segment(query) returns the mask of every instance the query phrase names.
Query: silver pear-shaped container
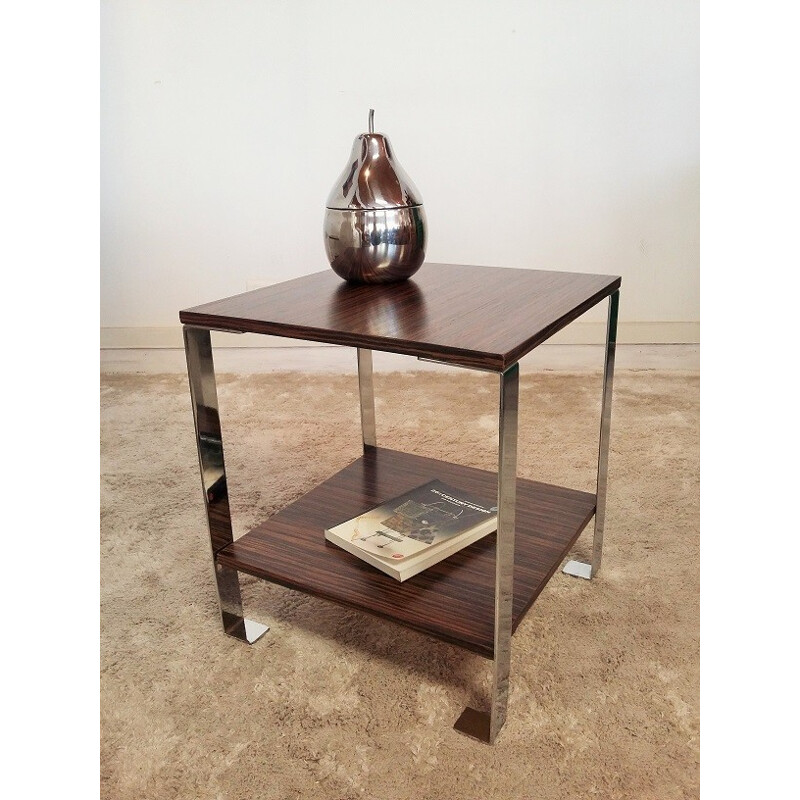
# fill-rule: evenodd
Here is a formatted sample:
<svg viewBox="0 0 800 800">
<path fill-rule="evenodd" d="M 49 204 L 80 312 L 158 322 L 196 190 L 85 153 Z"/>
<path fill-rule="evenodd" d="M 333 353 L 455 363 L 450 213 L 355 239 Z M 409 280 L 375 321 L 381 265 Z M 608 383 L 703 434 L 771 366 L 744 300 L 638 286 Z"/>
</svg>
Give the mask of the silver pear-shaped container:
<svg viewBox="0 0 800 800">
<path fill-rule="evenodd" d="M 354 283 L 388 283 L 404 280 L 416 273 L 424 261 L 426 244 L 426 218 L 420 194 L 395 157 L 390 142 L 385 135 L 373 132 L 373 111 L 369 110 L 369 133 L 363 133 L 355 139 L 348 163 L 328 196 L 324 222 L 324 247 L 333 271 L 346 281 Z"/>
</svg>

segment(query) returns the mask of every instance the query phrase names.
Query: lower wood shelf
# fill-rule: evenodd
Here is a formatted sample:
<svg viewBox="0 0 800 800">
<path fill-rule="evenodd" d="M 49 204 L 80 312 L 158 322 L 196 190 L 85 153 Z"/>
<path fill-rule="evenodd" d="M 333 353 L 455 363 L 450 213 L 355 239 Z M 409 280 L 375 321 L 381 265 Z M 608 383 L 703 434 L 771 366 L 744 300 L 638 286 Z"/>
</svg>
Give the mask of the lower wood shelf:
<svg viewBox="0 0 800 800">
<path fill-rule="evenodd" d="M 216 554 L 220 564 L 296 590 L 377 615 L 488 657 L 493 658 L 495 533 L 401 583 L 325 540 L 323 530 L 430 480 L 438 479 L 490 500 L 496 497 L 497 479 L 494 473 L 382 448 L 375 448 Z M 514 630 L 549 580 L 595 512 L 596 495 L 519 478 L 517 489 L 513 620 Z"/>
</svg>

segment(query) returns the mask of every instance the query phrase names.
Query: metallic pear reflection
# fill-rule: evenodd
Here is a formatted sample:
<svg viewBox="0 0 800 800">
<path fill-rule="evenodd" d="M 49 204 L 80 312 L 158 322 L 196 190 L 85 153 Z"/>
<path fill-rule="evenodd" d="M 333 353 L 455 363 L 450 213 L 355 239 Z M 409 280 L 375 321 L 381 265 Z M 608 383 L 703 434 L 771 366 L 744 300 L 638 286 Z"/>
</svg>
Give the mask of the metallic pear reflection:
<svg viewBox="0 0 800 800">
<path fill-rule="evenodd" d="M 417 272 L 425 259 L 426 235 L 426 221 L 424 209 L 422 205 L 413 207 L 372 210 L 340 210 L 328 209 L 325 216 L 324 239 L 326 254 L 334 272 L 345 280 L 356 283 L 386 283 L 404 280 Z"/>
<path fill-rule="evenodd" d="M 347 164 L 334 185 L 327 199 L 323 230 L 325 252 L 334 272 L 346 281 L 359 284 L 401 282 L 417 272 L 424 261 L 427 239 L 426 229 L 427 223 L 421 195 L 398 161 L 387 136 L 374 132 L 371 109 L 369 131 L 356 137 Z"/>
<path fill-rule="evenodd" d="M 387 290 L 386 286 L 363 284 L 342 284 L 332 293 L 328 313 L 329 324 L 333 328 L 351 328 L 354 321 L 358 320 L 358 328 L 352 332 L 385 338 L 404 339 L 422 338 L 427 327 L 427 317 L 424 293 L 413 280 L 408 280 Z"/>
</svg>

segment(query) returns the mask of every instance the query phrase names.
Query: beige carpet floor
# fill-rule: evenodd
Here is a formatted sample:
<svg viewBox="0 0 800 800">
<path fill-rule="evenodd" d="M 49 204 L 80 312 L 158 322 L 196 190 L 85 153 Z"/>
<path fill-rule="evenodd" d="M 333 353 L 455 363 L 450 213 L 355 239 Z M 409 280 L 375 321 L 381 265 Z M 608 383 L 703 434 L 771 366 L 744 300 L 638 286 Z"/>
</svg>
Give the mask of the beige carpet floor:
<svg viewBox="0 0 800 800">
<path fill-rule="evenodd" d="M 619 372 L 616 379 L 604 569 L 593 583 L 556 573 L 513 637 L 509 718 L 494 748 L 455 734 L 451 726 L 465 705 L 480 702 L 490 684 L 490 661 L 386 622 L 244 576 L 246 612 L 272 629 L 252 647 L 221 633 L 202 504 L 187 382 L 182 376 L 104 376 L 101 383 L 101 796 L 110 800 L 306 798 L 403 800 L 407 798 L 634 798 L 648 800 L 699 796 L 699 381 L 696 373 Z M 353 376 L 220 375 L 219 389 L 236 536 L 359 455 L 357 387 Z M 397 373 L 376 376 L 379 444 L 490 469 L 496 464 L 496 376 L 465 374 Z M 601 375 L 541 373 L 521 379 L 519 475 L 588 490 L 593 488 Z M 586 556 L 592 539 L 588 529 L 575 549 Z"/>
</svg>

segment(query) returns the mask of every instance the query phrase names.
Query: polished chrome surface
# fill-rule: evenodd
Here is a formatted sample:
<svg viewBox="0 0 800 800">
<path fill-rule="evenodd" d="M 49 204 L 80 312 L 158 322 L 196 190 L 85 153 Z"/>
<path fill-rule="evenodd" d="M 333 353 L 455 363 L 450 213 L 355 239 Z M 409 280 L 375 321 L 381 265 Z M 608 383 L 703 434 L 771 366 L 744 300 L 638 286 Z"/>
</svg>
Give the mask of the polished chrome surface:
<svg viewBox="0 0 800 800">
<path fill-rule="evenodd" d="M 426 219 L 423 205 L 417 207 L 373 210 L 346 210 L 326 209 L 324 224 L 324 245 L 328 259 L 335 273 L 345 280 L 356 283 L 389 283 L 409 278 L 420 268 L 425 258 L 426 240 Z"/>
<path fill-rule="evenodd" d="M 583 578 L 589 580 L 592 576 L 592 567 L 590 564 L 574 560 L 570 560 L 565 565 L 562 571 L 570 576 Z"/>
<path fill-rule="evenodd" d="M 359 392 L 363 447 L 365 451 L 370 447 L 376 447 L 376 431 L 375 408 L 373 380 L 373 373 L 372 350 L 357 348 Z"/>
<path fill-rule="evenodd" d="M 601 566 L 606 507 L 610 432 L 616 342 L 619 306 L 619 290 L 609 297 L 606 353 L 604 371 L 600 437 L 598 456 L 597 498 L 592 563 L 592 576 L 597 575 Z"/>
<path fill-rule="evenodd" d="M 421 205 L 423 201 L 420 193 L 397 160 L 389 139 L 381 133 L 362 133 L 355 139 L 347 165 L 337 180 L 326 201 L 326 208 L 357 210 L 383 208 L 388 209 Z"/>
<path fill-rule="evenodd" d="M 422 205 L 422 198 L 419 192 L 396 158 L 389 140 L 384 134 L 374 133 L 374 109 L 369 110 L 369 131 L 356 137 L 346 166 L 337 180 L 326 201 L 326 208 L 361 210 L 382 208 L 387 209 Z"/>
<path fill-rule="evenodd" d="M 491 715 L 490 743 L 494 741 L 506 718 L 509 684 L 511 646 L 515 533 L 515 515 L 517 472 L 518 409 L 519 387 L 519 367 L 516 363 L 500 376 L 499 456 L 498 463 L 498 524 L 496 554 L 494 656 L 494 682 Z"/>
<path fill-rule="evenodd" d="M 591 565 L 573 560 L 569 561 L 563 569 L 564 573 L 577 577 L 590 579 L 598 573 L 601 567 L 606 507 L 609 449 L 614 370 L 620 293 L 618 289 L 609 298 L 606 345 L 603 382 L 601 419 L 599 443 L 595 517 L 594 526 L 592 561 Z"/>
<path fill-rule="evenodd" d="M 374 109 L 369 110 L 369 131 L 356 137 L 347 164 L 327 198 L 324 226 L 324 239 L 326 254 L 336 274 L 348 281 L 358 283 L 385 283 L 403 280 L 414 274 L 424 262 L 426 241 L 426 221 L 421 195 L 398 161 L 389 140 L 385 135 L 374 132 Z"/>
<path fill-rule="evenodd" d="M 499 444 L 498 469 L 498 524 L 496 548 L 493 686 L 490 712 L 482 712 L 468 707 L 453 726 L 459 731 L 492 745 L 506 719 L 509 692 L 514 576 L 515 515 L 516 499 L 519 385 L 519 365 L 515 364 L 500 375 Z"/>
<path fill-rule="evenodd" d="M 234 637 L 253 644 L 269 627 L 243 617 L 240 585 L 237 571 L 219 566 L 215 554 L 233 540 L 219 413 L 210 334 L 208 330 L 184 326 L 184 339 L 189 383 L 194 418 L 202 487 L 221 617 L 224 631 Z"/>
</svg>

